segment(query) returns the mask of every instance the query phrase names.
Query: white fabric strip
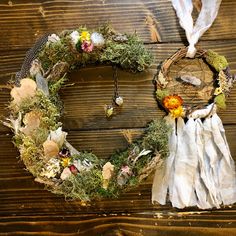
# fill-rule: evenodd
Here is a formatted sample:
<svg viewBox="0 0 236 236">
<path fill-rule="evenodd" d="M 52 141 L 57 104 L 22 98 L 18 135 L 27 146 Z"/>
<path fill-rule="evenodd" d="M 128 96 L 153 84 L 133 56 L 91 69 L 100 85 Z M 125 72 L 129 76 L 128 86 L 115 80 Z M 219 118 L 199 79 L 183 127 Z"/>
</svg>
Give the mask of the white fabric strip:
<svg viewBox="0 0 236 236">
<path fill-rule="evenodd" d="M 196 50 L 195 45 L 203 34 L 212 24 L 217 16 L 221 0 L 202 0 L 202 7 L 196 22 L 194 26 L 193 24 L 193 20 L 192 15 L 193 7 L 192 0 L 172 0 L 172 4 L 174 8 L 179 19 L 179 22 L 181 26 L 185 31 L 187 39 L 189 43 L 189 46 L 188 51 L 186 56 L 192 58 L 195 56 Z"/>
</svg>

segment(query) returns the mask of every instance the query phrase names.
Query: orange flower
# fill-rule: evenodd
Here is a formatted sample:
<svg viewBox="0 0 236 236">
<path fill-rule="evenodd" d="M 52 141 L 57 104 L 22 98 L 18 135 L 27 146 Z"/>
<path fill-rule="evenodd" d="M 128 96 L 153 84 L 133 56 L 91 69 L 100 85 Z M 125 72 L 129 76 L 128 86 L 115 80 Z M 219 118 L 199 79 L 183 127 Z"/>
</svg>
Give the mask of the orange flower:
<svg viewBox="0 0 236 236">
<path fill-rule="evenodd" d="M 183 100 L 180 96 L 176 95 L 168 95 L 170 96 L 166 96 L 163 100 L 163 104 L 166 109 L 175 109 L 182 105 L 183 104 Z"/>
<path fill-rule="evenodd" d="M 182 106 L 177 107 L 179 108 L 174 109 L 170 109 L 170 113 L 173 118 L 183 117 L 184 115 L 184 111 Z"/>
</svg>

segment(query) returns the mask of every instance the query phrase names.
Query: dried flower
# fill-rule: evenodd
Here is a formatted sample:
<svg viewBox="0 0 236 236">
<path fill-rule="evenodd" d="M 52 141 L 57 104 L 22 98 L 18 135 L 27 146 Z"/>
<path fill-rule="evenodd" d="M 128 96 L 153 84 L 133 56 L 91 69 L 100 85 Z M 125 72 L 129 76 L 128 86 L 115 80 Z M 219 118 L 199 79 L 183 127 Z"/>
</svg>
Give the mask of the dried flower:
<svg viewBox="0 0 236 236">
<path fill-rule="evenodd" d="M 68 167 L 71 163 L 71 158 L 67 157 L 61 159 L 61 163 L 63 167 Z"/>
<path fill-rule="evenodd" d="M 103 167 L 102 175 L 103 179 L 103 188 L 106 189 L 108 188 L 109 180 L 111 179 L 114 172 L 114 165 L 113 165 L 109 162 L 107 162 Z"/>
<path fill-rule="evenodd" d="M 93 32 L 91 35 L 91 40 L 94 46 L 97 47 L 101 47 L 105 44 L 105 40 L 102 34 L 101 34 L 97 32 Z"/>
<path fill-rule="evenodd" d="M 64 180 L 70 177 L 72 174 L 69 168 L 67 167 L 65 168 L 64 169 L 61 174 L 60 177 L 63 181 Z"/>
<path fill-rule="evenodd" d="M 41 173 L 40 175 L 44 177 L 44 176 L 48 178 L 54 178 L 60 171 L 60 164 L 59 160 L 55 158 L 51 158 L 47 163 L 44 168 L 43 168 Z"/>
<path fill-rule="evenodd" d="M 50 43 L 54 43 L 60 41 L 60 40 L 59 36 L 55 34 L 52 34 L 48 36 L 48 42 Z"/>
<path fill-rule="evenodd" d="M 170 109 L 170 113 L 173 118 L 183 117 L 184 115 L 184 110 L 182 106 L 180 106 L 174 109 Z"/>
<path fill-rule="evenodd" d="M 69 165 L 69 168 L 72 174 L 77 175 L 79 172 L 75 165 L 71 165 L 70 167 Z"/>
<path fill-rule="evenodd" d="M 59 152 L 59 148 L 57 143 L 51 140 L 46 140 L 43 144 L 44 154 L 46 158 L 51 158 L 57 156 Z"/>
<path fill-rule="evenodd" d="M 87 31 L 82 31 L 80 36 L 80 40 L 81 42 L 86 41 L 90 41 L 90 33 Z"/>
<path fill-rule="evenodd" d="M 92 52 L 93 48 L 94 47 L 92 42 L 88 41 L 83 41 L 82 45 L 81 46 L 81 47 L 83 51 L 88 53 L 91 52 Z"/>
<path fill-rule="evenodd" d="M 23 119 L 23 123 L 25 124 L 25 127 L 21 128 L 20 131 L 24 133 L 24 134 L 28 136 L 32 134 L 33 131 L 37 129 L 40 125 L 41 115 L 41 113 L 37 111 L 32 111 L 28 113 L 27 112 Z"/>
<path fill-rule="evenodd" d="M 54 131 L 50 131 L 50 133 L 47 139 L 47 140 L 51 140 L 55 142 L 59 147 L 60 148 L 61 148 L 65 141 L 66 140 L 67 132 L 62 131 L 62 127 L 59 127 L 58 129 Z"/>
<path fill-rule="evenodd" d="M 63 158 L 68 157 L 70 157 L 70 153 L 69 149 L 65 148 L 64 148 L 59 152 L 59 156 Z"/>
<path fill-rule="evenodd" d="M 222 88 L 219 87 L 215 89 L 214 94 L 215 95 L 217 96 L 218 95 L 222 93 L 223 93 L 223 92 Z"/>
<path fill-rule="evenodd" d="M 11 90 L 10 94 L 13 99 L 13 103 L 17 105 L 21 105 L 20 104 L 24 99 L 29 98 L 35 96 L 36 92 L 37 85 L 36 84 L 34 80 L 27 78 L 25 78 L 20 81 L 20 87 L 16 87 L 16 86 Z"/>
<path fill-rule="evenodd" d="M 180 96 L 176 95 L 168 95 L 170 96 L 166 96 L 163 100 L 163 104 L 166 109 L 175 109 L 182 105 L 183 104 L 183 100 Z"/>
<path fill-rule="evenodd" d="M 76 45 L 80 38 L 79 32 L 77 31 L 73 31 L 70 35 L 72 41 L 74 45 Z"/>
</svg>

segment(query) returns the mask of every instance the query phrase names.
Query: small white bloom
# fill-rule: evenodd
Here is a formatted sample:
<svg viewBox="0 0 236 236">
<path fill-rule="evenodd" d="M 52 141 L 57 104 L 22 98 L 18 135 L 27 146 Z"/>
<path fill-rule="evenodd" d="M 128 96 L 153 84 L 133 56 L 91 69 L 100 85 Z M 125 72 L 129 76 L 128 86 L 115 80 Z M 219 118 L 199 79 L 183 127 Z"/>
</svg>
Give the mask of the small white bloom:
<svg viewBox="0 0 236 236">
<path fill-rule="evenodd" d="M 58 144 L 59 147 L 61 147 L 64 143 L 66 139 L 67 133 L 67 132 L 62 131 L 62 127 L 60 127 L 56 130 L 52 131 L 51 130 L 49 135 L 47 139 L 48 140 L 49 140 L 53 141 Z"/>
<path fill-rule="evenodd" d="M 59 36 L 55 34 L 52 34 L 48 36 L 48 42 L 50 43 L 54 43 L 60 41 L 60 40 Z"/>
<path fill-rule="evenodd" d="M 74 45 L 76 45 L 80 38 L 79 32 L 77 31 L 73 31 L 70 35 L 71 38 Z"/>
<path fill-rule="evenodd" d="M 103 35 L 97 32 L 93 32 L 91 35 L 91 40 L 94 46 L 98 47 L 102 47 L 105 43 L 105 39 L 104 39 Z"/>
<path fill-rule="evenodd" d="M 43 176 L 47 177 L 48 178 L 52 178 L 56 176 L 60 171 L 60 162 L 59 160 L 55 158 L 51 158 L 43 169 L 40 175 Z"/>
</svg>

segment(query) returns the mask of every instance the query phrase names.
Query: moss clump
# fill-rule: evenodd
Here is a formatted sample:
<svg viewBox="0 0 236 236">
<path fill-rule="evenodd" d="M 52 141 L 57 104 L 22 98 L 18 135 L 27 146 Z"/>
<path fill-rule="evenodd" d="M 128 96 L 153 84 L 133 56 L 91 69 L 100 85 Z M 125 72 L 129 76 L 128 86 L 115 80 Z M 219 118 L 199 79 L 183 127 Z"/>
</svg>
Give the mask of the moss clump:
<svg viewBox="0 0 236 236">
<path fill-rule="evenodd" d="M 120 41 L 114 40 L 114 37 L 118 35 L 109 27 L 106 26 L 90 32 L 101 32 L 105 40 L 105 43 L 102 48 L 94 48 L 90 53 L 84 52 L 81 48 L 81 42 L 79 42 L 75 45 L 76 46 L 72 45 L 70 35 L 71 31 L 66 31 L 60 35 L 60 40 L 54 43 L 46 44 L 44 48 L 39 52 L 38 59 L 42 62 L 42 66 L 45 71 L 53 67 L 59 61 L 68 63 L 71 70 L 75 68 L 83 67 L 89 64 L 99 64 L 103 63 L 115 65 L 119 66 L 123 69 L 127 69 L 134 72 L 142 71 L 146 68 L 151 65 L 153 58 L 151 54 L 147 51 L 143 44 L 140 40 L 135 34 L 130 36 L 122 35 L 126 40 Z M 76 30 L 80 33 L 88 30 L 85 28 L 80 28 Z"/>
<path fill-rule="evenodd" d="M 206 60 L 208 63 L 210 65 L 218 72 L 224 69 L 228 66 L 228 63 L 225 57 L 220 55 L 217 53 L 211 50 L 209 50 L 207 51 Z"/>
<path fill-rule="evenodd" d="M 88 171 L 85 171 L 76 175 L 71 175 L 70 177 L 63 181 L 63 183 L 57 187 L 54 191 L 56 193 L 64 194 L 67 199 L 79 199 L 82 201 L 90 201 L 88 200 L 99 198 L 99 194 L 102 184 L 102 174 L 101 170 L 94 168 Z"/>
<path fill-rule="evenodd" d="M 150 149 L 160 153 L 162 157 L 162 158 L 166 158 L 169 153 L 168 146 L 168 134 L 170 133 L 171 129 L 166 123 L 165 120 L 157 120 L 157 119 L 152 122 L 149 125 L 147 129 L 147 132 L 142 141 L 142 146 L 146 149 Z"/>
<path fill-rule="evenodd" d="M 222 94 L 217 95 L 214 100 L 218 108 L 222 109 L 226 109 L 226 101 L 225 94 L 221 93 Z"/>
<path fill-rule="evenodd" d="M 121 43 L 123 42 L 118 43 L 111 40 L 108 41 L 104 50 L 104 51 L 101 56 L 101 62 L 109 63 L 110 62 L 114 64 L 120 65 L 121 68 L 128 69 L 136 72 L 137 71 L 142 71 L 150 65 L 153 59 L 150 53 L 147 52 L 143 44 L 138 38 L 136 35 L 133 35 L 128 37 L 128 39 L 126 43 Z"/>
<path fill-rule="evenodd" d="M 156 96 L 158 100 L 158 101 L 162 101 L 165 97 L 169 95 L 169 91 L 165 89 L 161 90 L 163 89 L 157 89 L 156 92 Z"/>
</svg>

